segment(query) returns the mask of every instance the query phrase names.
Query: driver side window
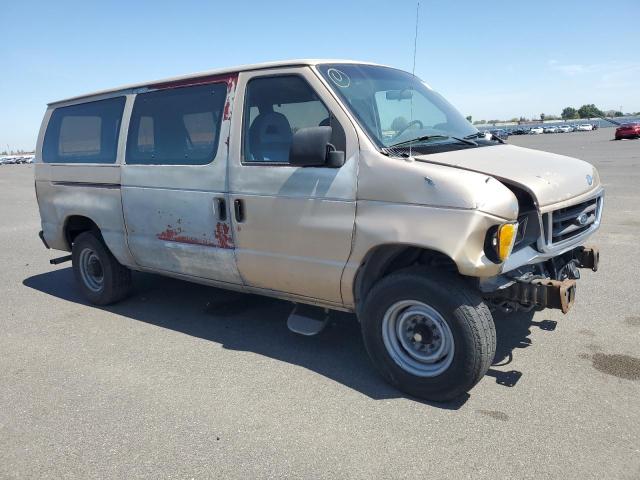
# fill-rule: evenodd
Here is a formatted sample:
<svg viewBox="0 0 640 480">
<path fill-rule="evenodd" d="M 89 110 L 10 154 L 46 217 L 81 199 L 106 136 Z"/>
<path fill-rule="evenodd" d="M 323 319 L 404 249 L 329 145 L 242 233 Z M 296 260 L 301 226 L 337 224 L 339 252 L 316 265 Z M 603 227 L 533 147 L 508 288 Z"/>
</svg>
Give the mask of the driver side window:
<svg viewBox="0 0 640 480">
<path fill-rule="evenodd" d="M 247 82 L 243 122 L 243 162 L 248 163 L 268 163 L 289 164 L 289 151 L 294 132 L 302 128 L 321 126 L 332 126 L 332 144 L 339 150 L 344 151 L 346 142 L 344 131 L 333 115 L 328 110 L 312 88 L 302 77 L 295 75 L 256 78 Z"/>
</svg>

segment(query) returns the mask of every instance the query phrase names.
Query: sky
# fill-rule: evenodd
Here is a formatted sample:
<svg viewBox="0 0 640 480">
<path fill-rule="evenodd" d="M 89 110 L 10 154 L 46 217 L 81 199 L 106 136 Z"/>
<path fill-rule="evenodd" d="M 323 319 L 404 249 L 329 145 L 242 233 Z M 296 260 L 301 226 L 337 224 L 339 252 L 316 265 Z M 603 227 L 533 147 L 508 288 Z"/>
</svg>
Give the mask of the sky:
<svg viewBox="0 0 640 480">
<path fill-rule="evenodd" d="M 0 149 L 33 149 L 47 102 L 106 88 L 228 66 L 295 58 L 342 58 L 369 61 L 412 70 L 416 12 L 416 0 L 217 1 L 173 0 L 136 1 L 0 0 Z M 563 107 L 594 103 L 603 110 L 623 108 L 626 113 L 640 111 L 640 54 L 638 28 L 640 0 L 621 3 L 604 0 L 536 0 L 530 3 L 516 0 L 421 0 L 415 74 L 442 94 L 464 114 L 479 120 L 559 114 Z"/>
</svg>

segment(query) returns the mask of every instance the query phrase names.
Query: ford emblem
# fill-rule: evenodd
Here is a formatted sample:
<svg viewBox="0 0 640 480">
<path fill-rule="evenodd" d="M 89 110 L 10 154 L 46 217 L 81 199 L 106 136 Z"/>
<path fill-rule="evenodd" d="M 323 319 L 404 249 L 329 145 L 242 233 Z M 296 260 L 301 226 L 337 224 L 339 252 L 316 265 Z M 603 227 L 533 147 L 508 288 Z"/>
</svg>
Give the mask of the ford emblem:
<svg viewBox="0 0 640 480">
<path fill-rule="evenodd" d="M 589 186 L 591 186 L 593 182 L 593 177 L 590 175 L 586 175 L 586 180 Z"/>
<path fill-rule="evenodd" d="M 588 215 L 587 213 L 583 213 L 577 217 L 577 223 L 580 225 L 584 225 L 587 223 L 588 219 Z"/>
</svg>

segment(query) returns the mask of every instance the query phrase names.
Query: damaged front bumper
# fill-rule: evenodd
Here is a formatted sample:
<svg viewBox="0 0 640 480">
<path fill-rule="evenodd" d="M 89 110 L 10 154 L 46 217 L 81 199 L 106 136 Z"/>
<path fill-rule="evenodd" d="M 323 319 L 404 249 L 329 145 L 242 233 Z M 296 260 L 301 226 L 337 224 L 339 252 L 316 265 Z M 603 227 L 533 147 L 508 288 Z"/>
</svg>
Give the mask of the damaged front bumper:
<svg viewBox="0 0 640 480">
<path fill-rule="evenodd" d="M 599 260 L 599 250 L 594 247 L 578 247 L 560 256 L 552 259 L 544 265 L 535 265 L 528 269 L 523 269 L 496 277 L 480 283 L 480 288 L 486 298 L 492 305 L 500 308 L 504 311 L 542 309 L 548 308 L 559 309 L 566 314 L 575 302 L 576 280 L 580 278 L 579 269 L 589 268 L 594 272 L 598 270 Z"/>
</svg>

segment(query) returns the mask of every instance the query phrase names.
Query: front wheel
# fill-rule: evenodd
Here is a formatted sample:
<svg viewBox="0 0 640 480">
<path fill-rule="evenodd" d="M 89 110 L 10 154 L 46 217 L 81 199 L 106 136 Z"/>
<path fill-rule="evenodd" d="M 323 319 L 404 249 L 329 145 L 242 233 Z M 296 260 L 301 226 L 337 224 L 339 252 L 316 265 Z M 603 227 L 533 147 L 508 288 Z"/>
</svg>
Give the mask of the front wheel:
<svg viewBox="0 0 640 480">
<path fill-rule="evenodd" d="M 496 348 L 496 336 L 494 323 L 490 311 L 479 295 L 459 277 L 447 273 L 420 269 L 400 272 L 388 276 L 379 281 L 368 294 L 362 312 L 361 324 L 365 347 L 375 366 L 386 380 L 399 389 L 413 396 L 434 401 L 445 401 L 453 399 L 468 391 L 485 375 L 493 360 Z"/>
</svg>

